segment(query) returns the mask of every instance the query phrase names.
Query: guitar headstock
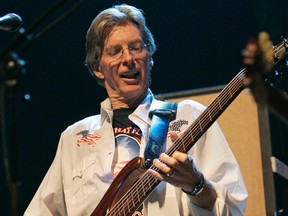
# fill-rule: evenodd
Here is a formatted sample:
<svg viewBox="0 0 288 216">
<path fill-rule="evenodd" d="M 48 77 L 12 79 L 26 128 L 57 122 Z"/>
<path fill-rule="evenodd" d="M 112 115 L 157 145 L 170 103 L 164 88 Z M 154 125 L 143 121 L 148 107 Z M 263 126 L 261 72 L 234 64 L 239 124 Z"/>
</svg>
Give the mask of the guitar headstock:
<svg viewBox="0 0 288 216">
<path fill-rule="evenodd" d="M 268 74 L 270 72 L 274 65 L 274 56 L 273 45 L 268 34 L 265 32 L 261 32 L 259 33 L 258 44 L 259 48 L 258 51 L 260 60 L 258 61 L 262 63 L 263 67 L 262 69 L 264 74 Z"/>
<path fill-rule="evenodd" d="M 288 63 L 287 59 L 288 43 L 287 38 L 283 37 L 282 38 L 282 42 L 274 47 L 274 59 L 275 65 L 272 71 L 273 72 L 269 74 L 268 79 L 273 83 L 280 86 L 283 85 L 283 87 L 287 85 L 283 83 L 285 77 L 287 77 L 288 73 Z"/>
<path fill-rule="evenodd" d="M 244 58 L 243 62 L 246 66 L 245 71 L 245 76 L 243 80 L 244 84 L 245 85 L 250 88 L 256 101 L 260 104 L 266 104 L 267 95 L 267 84 L 269 84 L 264 81 L 268 81 L 267 77 L 270 75 L 269 78 L 279 75 L 279 73 L 277 74 L 275 70 L 275 66 L 279 66 L 283 68 L 287 68 L 286 58 L 288 48 L 287 39 L 283 38 L 281 43 L 275 46 L 273 46 L 268 34 L 265 32 L 260 32 L 257 40 L 252 40 L 248 41 L 246 48 L 243 52 L 243 56 Z M 275 72 L 275 75 L 271 74 L 271 72 Z"/>
<path fill-rule="evenodd" d="M 265 32 L 260 32 L 257 40 L 249 40 L 243 53 L 243 58 L 244 56 L 243 63 L 245 64 L 246 68 L 244 81 L 244 85 L 248 86 L 251 90 L 253 94 L 256 101 L 261 104 L 265 103 L 267 97 L 265 83 L 265 78 L 270 72 L 275 64 L 274 57 L 274 48 L 270 39 L 269 35 Z"/>
</svg>

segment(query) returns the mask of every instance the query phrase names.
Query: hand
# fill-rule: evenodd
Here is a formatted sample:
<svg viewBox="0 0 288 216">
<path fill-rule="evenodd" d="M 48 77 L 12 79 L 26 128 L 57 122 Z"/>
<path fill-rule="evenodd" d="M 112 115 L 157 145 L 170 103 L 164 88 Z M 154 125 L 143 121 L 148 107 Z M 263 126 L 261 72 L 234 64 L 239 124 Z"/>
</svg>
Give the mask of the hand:
<svg viewBox="0 0 288 216">
<path fill-rule="evenodd" d="M 187 191 L 191 191 L 194 186 L 199 182 L 201 177 L 201 173 L 197 171 L 193 162 L 192 156 L 188 155 L 188 154 L 175 151 L 171 157 L 162 152 L 159 159 L 153 159 L 153 165 L 158 168 L 160 172 L 150 169 L 148 171 L 149 174 L 153 176 L 162 181 L 165 181 L 177 187 L 180 187 Z M 173 141 L 179 136 L 174 132 L 170 133 L 172 141 Z"/>
<path fill-rule="evenodd" d="M 195 185 L 200 182 L 202 174 L 198 171 L 195 166 L 191 155 L 175 151 L 171 157 L 162 152 L 159 159 L 153 160 L 153 165 L 157 167 L 160 171 L 160 172 L 150 169 L 147 172 L 161 181 L 165 181 L 175 186 L 176 187 L 180 187 L 186 191 L 192 191 Z M 212 211 L 215 202 L 217 197 L 217 194 L 214 188 L 209 181 L 203 180 L 205 181 L 205 185 L 201 193 L 196 196 L 189 196 L 189 199 L 194 203 L 200 207 L 204 208 L 210 211 Z M 170 132 L 170 135 L 173 142 L 177 139 L 178 136 L 176 132 Z"/>
</svg>

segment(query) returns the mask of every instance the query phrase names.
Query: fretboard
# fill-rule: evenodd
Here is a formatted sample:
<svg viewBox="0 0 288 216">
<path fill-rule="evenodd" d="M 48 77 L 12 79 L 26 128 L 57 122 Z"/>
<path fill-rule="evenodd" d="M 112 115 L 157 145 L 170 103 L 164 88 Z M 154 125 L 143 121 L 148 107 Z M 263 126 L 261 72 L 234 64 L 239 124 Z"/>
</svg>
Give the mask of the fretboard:
<svg viewBox="0 0 288 216">
<path fill-rule="evenodd" d="M 239 72 L 211 103 L 201 114 L 185 131 L 182 135 L 178 137 L 174 143 L 165 153 L 170 156 L 176 151 L 187 153 L 188 151 L 216 120 L 224 111 L 239 94 L 243 89 L 243 77 L 245 73 L 245 69 Z M 127 192 L 107 214 L 111 216 L 121 215 L 129 215 L 137 209 L 141 204 L 155 188 L 160 182 L 158 180 L 146 173 L 144 173 L 134 185 Z M 157 171 L 159 171 L 156 167 L 152 165 L 151 168 Z"/>
<path fill-rule="evenodd" d="M 174 143 L 165 153 L 170 156 L 176 151 L 187 153 L 199 139 L 217 119 L 233 101 L 236 97 L 240 94 L 244 87 L 243 80 L 244 75 L 245 77 L 246 68 L 243 68 L 229 83 L 200 115 L 185 131 L 182 135 L 178 137 Z M 148 196 L 156 187 L 160 182 L 160 181 L 151 176 L 145 172 L 139 179 L 115 205 L 110 210 L 106 215 L 115 216 L 127 216 L 132 214 L 143 202 Z M 282 60 L 287 54 L 287 42 L 285 38 L 280 44 L 274 47 L 274 58 L 270 60 L 275 64 Z M 154 170 L 159 171 L 153 164 L 150 168 Z"/>
</svg>

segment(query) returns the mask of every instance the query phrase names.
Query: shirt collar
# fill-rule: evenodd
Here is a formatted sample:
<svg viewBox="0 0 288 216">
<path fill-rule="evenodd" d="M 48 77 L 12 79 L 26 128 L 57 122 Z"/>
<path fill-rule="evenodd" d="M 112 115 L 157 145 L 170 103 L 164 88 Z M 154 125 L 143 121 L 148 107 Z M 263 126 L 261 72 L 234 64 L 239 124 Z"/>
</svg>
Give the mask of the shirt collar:
<svg viewBox="0 0 288 216">
<path fill-rule="evenodd" d="M 139 106 L 136 109 L 131 115 L 139 118 L 143 120 L 147 123 L 151 122 L 149 120 L 148 113 L 150 109 L 151 104 L 154 99 L 154 96 L 151 90 L 149 88 L 146 96 Z M 105 100 L 100 103 L 101 107 L 100 111 L 101 117 L 101 124 L 103 124 L 106 119 L 110 122 L 112 123 L 113 111 L 110 99 L 108 98 L 105 99 Z"/>
</svg>

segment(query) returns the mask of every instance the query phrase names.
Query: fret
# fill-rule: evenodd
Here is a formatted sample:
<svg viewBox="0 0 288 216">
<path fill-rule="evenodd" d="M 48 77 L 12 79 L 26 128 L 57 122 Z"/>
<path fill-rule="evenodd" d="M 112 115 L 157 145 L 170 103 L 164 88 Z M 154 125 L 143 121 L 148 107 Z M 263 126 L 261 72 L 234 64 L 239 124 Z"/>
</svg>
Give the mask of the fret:
<svg viewBox="0 0 288 216">
<path fill-rule="evenodd" d="M 227 90 L 227 95 L 226 93 L 224 98 L 225 100 L 223 104 L 225 104 L 230 101 L 231 98 L 233 98 L 233 95 L 230 94 L 230 88 L 228 85 Z"/>
<path fill-rule="evenodd" d="M 119 211 L 119 216 L 122 214 L 124 215 L 127 214 L 124 208 L 120 208 L 121 212 L 121 214 Z M 118 215 L 118 214 L 117 213 L 117 215 Z"/>
<path fill-rule="evenodd" d="M 188 151 L 186 150 L 186 146 L 184 140 L 180 140 L 183 147 L 183 152 L 184 152 Z M 194 141 L 192 134 L 191 132 L 190 134 L 193 141 Z"/>
<path fill-rule="evenodd" d="M 186 153 L 197 141 L 203 134 L 212 124 L 217 118 L 241 91 L 242 91 L 243 87 L 242 77 L 244 76 L 244 70 L 237 74 L 237 75 L 220 93 L 197 119 L 184 131 L 182 135 L 178 137 L 174 143 L 166 152 L 170 156 L 177 150 Z M 128 209 L 126 205 L 126 211 L 120 209 L 121 216 L 127 214 L 131 209 L 135 211 L 137 207 L 143 202 L 148 195 L 159 183 L 159 181 L 151 176 L 147 179 L 145 173 L 133 186 L 133 192 L 138 194 L 129 194 L 130 190 L 126 194 L 130 201 L 132 197 L 132 201 L 133 207 L 129 206 L 129 203 L 125 203 L 128 204 Z M 122 199 L 126 198 L 121 198 L 117 204 L 124 206 Z M 154 166 L 155 171 L 160 171 L 155 168 Z M 110 213 L 114 212 L 113 208 Z M 110 214 L 114 216 L 118 214 Z M 134 200 L 133 197 L 138 197 Z M 141 191 L 138 191 L 140 187 Z"/>
<path fill-rule="evenodd" d="M 166 152 L 170 157 L 177 149 L 181 152 L 187 153 L 197 141 L 232 102 L 240 93 L 243 89 L 243 77 L 245 76 L 246 68 L 244 68 L 236 75 L 220 93 L 210 104 L 202 114 L 176 139 L 174 143 Z M 108 190 L 92 214 L 92 216 L 109 216 L 128 216 L 132 212 L 136 211 L 138 207 L 160 182 L 156 179 L 144 173 L 131 187 L 119 200 L 114 206 L 110 206 L 115 199 L 109 199 L 111 194 L 115 197 L 115 188 L 118 188 L 119 181 L 113 182 L 112 184 L 112 188 Z M 274 54 L 274 59 L 270 59 L 276 64 L 287 55 L 287 40 L 283 37 L 283 42 L 273 48 Z M 134 159 L 125 171 L 123 175 L 130 169 L 135 162 Z M 158 171 L 160 170 L 152 165 L 152 169 Z M 120 173 L 126 168 L 124 167 Z M 109 212 L 107 210 L 112 207 Z"/>
<path fill-rule="evenodd" d="M 216 101 L 213 105 L 211 104 L 212 105 L 206 108 L 206 109 L 209 114 L 210 122 L 214 120 L 215 116 L 215 109 L 217 113 L 218 105 L 217 106 Z"/>
<path fill-rule="evenodd" d="M 203 130 L 201 122 L 202 121 L 198 121 L 198 124 L 201 132 L 203 132 Z"/>
<path fill-rule="evenodd" d="M 138 202 L 142 201 L 141 200 L 139 196 L 139 193 L 137 193 Z M 142 187 L 139 187 L 143 189 L 143 184 Z"/>
<path fill-rule="evenodd" d="M 148 181 L 146 189 L 147 188 L 149 190 L 153 189 L 152 188 L 150 183 Z"/>
<path fill-rule="evenodd" d="M 126 201 L 128 202 L 127 203 L 128 207 L 126 207 L 130 210 L 128 211 L 131 212 L 131 210 L 135 209 L 136 206 L 135 205 L 133 201 L 133 200 L 134 199 L 130 199 Z M 129 201 L 131 200 L 132 202 L 132 209 L 130 206 L 130 202 Z M 134 194 L 135 194 L 135 193 L 134 192 Z"/>
<path fill-rule="evenodd" d="M 137 201 L 136 204 L 134 199 L 131 199 L 132 201 L 133 208 L 131 209 L 135 209 L 137 205 Z M 139 203 L 141 200 L 138 201 L 138 202 Z M 136 193 L 137 195 L 139 194 L 137 193 Z M 128 205 L 129 207 L 129 204 Z M 130 207 L 129 208 L 130 210 Z"/>
<path fill-rule="evenodd" d="M 230 97 L 231 98 L 233 98 L 233 93 L 231 91 L 230 87 L 227 87 L 229 91 Z"/>
<path fill-rule="evenodd" d="M 215 98 L 217 99 L 220 110 L 222 110 L 222 107 L 221 102 L 219 97 Z"/>
<path fill-rule="evenodd" d="M 156 184 L 157 180 L 156 182 L 156 179 L 153 178 L 154 181 L 153 184 Z M 152 184 L 149 184 L 150 191 L 152 188 Z"/>
<path fill-rule="evenodd" d="M 212 123 L 213 119 L 213 117 L 212 119 L 210 109 L 207 110 L 209 118 Z"/>
<path fill-rule="evenodd" d="M 145 196 L 145 193 L 147 189 L 146 188 L 144 184 L 142 184 L 141 187 L 143 196 Z"/>
</svg>

